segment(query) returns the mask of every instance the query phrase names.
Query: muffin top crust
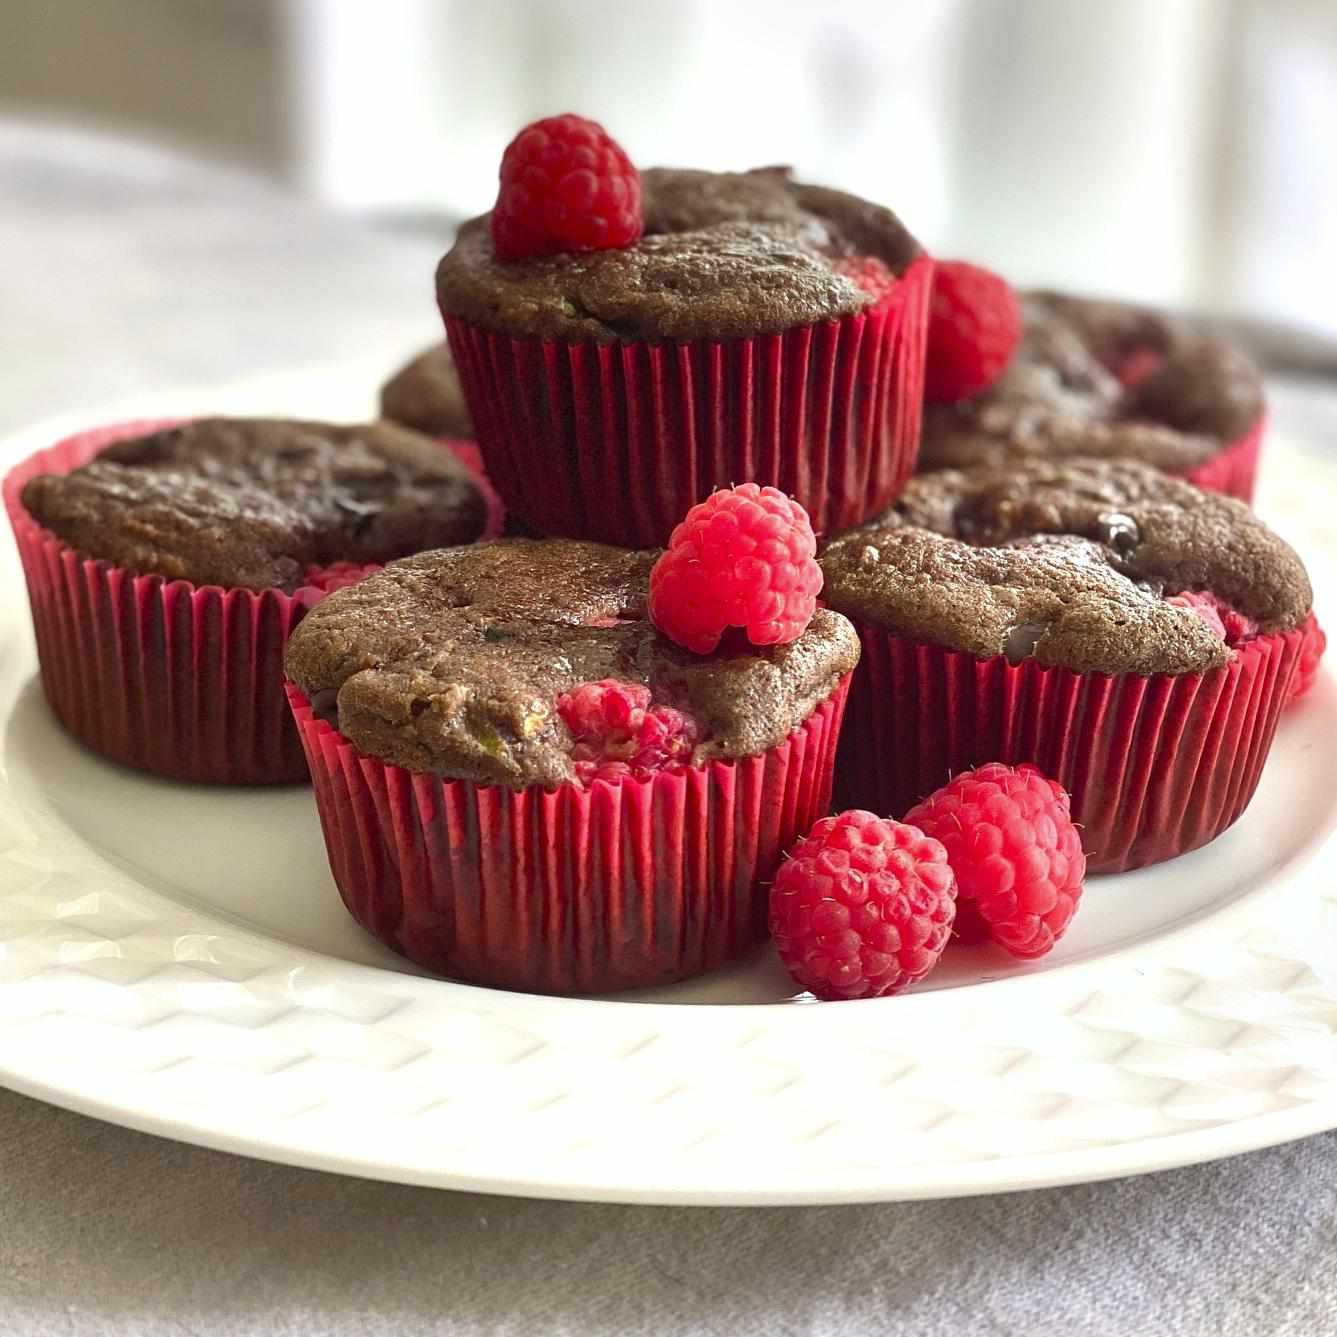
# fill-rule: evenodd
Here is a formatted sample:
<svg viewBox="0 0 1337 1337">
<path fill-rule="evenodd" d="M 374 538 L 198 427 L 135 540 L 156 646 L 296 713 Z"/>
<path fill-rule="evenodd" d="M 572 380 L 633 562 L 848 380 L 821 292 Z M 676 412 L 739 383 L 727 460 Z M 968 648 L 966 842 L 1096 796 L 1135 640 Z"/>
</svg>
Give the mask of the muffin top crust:
<svg viewBox="0 0 1337 1337">
<path fill-rule="evenodd" d="M 496 259 L 488 214 L 466 223 L 436 271 L 440 310 L 496 332 L 516 336 L 605 342 L 747 337 L 837 318 L 861 311 L 877 300 L 877 290 L 856 278 L 865 257 L 880 262 L 893 275 L 902 274 L 921 249 L 893 212 L 841 191 L 796 182 L 786 167 L 769 167 L 736 174 L 662 168 L 641 173 L 645 235 L 629 247 L 508 262 Z"/>
<path fill-rule="evenodd" d="M 1085 456 L 1142 461 L 1177 475 L 1191 471 L 1252 428 L 1263 410 L 1261 373 L 1244 353 L 1221 341 L 1195 333 L 1160 312 L 1148 308 L 1044 292 L 1023 294 L 1023 339 L 1006 371 L 986 392 L 952 405 L 926 405 L 919 469 L 963 468 L 1043 457 Z"/>
<path fill-rule="evenodd" d="M 472 440 L 474 429 L 453 359 L 448 344 L 443 341 L 421 352 L 385 382 L 380 391 L 380 409 L 383 418 L 427 435 Z"/>
<path fill-rule="evenodd" d="M 1201 490 L 1138 462 L 1079 459 L 1023 462 L 1005 469 L 949 470 L 914 478 L 891 511 L 833 541 L 820 557 L 825 576 L 824 599 L 831 608 L 906 636 L 986 658 L 1000 654 L 1081 671 L 1151 674 L 1205 670 L 1227 664 L 1232 650 L 1195 612 L 1168 601 L 1179 593 L 1208 593 L 1241 613 L 1263 634 L 1297 629 L 1309 614 L 1312 596 L 1305 569 L 1291 548 L 1240 502 Z"/>
<path fill-rule="evenodd" d="M 22 504 L 38 523 L 83 554 L 141 573 L 229 588 L 294 590 L 304 583 L 308 568 L 337 562 L 374 563 L 441 545 L 471 542 L 483 533 L 487 511 L 477 486 L 449 453 L 428 438 L 388 423 L 340 425 L 288 420 L 205 418 L 111 444 L 89 463 L 69 473 L 31 478 L 22 492 Z"/>
<path fill-rule="evenodd" d="M 698 728 L 693 763 L 755 755 L 780 742 L 809 717 L 858 661 L 858 640 L 846 618 L 820 609 L 804 635 L 786 646 L 725 650 L 700 658 L 660 637 L 646 615 L 649 575 L 657 555 L 571 540 L 505 539 L 406 558 L 323 600 L 295 630 L 287 651 L 287 672 L 319 710 L 335 710 L 339 730 L 362 752 L 408 769 L 487 784 L 552 786 L 573 779 L 572 737 L 557 708 L 557 698 L 583 684 L 610 679 L 646 685 L 655 702 L 684 712 Z"/>
</svg>

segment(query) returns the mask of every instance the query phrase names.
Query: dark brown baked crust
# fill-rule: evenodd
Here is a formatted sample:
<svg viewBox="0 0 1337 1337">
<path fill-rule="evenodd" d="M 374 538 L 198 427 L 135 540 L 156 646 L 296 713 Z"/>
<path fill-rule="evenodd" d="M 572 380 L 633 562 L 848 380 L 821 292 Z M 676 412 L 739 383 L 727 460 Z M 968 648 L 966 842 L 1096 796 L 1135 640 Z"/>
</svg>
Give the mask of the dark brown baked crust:
<svg viewBox="0 0 1337 1337">
<path fill-rule="evenodd" d="M 957 404 L 926 406 L 919 470 L 1003 465 L 1009 461 L 1076 456 L 1137 460 L 1179 475 L 1192 471 L 1251 428 L 1264 408 L 1261 374 L 1247 356 L 1224 342 L 1197 334 L 1154 309 L 1036 291 L 1023 297 L 1024 338 L 1006 372 L 985 393 Z M 1134 354 L 1146 351 L 1162 358 L 1155 370 L 1126 390 L 1114 373 Z"/>
<path fill-rule="evenodd" d="M 476 485 L 455 459 L 432 440 L 388 423 L 341 425 L 283 420 L 206 418 L 110 445 L 91 463 L 64 475 L 42 475 L 27 482 L 22 504 L 39 523 L 80 552 L 141 573 L 224 587 L 294 590 L 303 583 L 305 567 L 341 561 L 377 563 L 424 549 L 476 540 L 484 530 L 487 509 Z"/>
<path fill-rule="evenodd" d="M 793 181 L 788 169 L 772 167 L 739 174 L 651 168 L 642 174 L 645 233 L 640 241 L 625 248 L 504 263 L 496 259 L 487 215 L 465 224 L 437 271 L 437 297 L 442 312 L 512 336 L 602 341 L 749 337 L 840 317 L 865 309 L 873 299 L 869 291 L 836 270 L 841 260 L 871 255 L 900 275 L 921 249 L 893 213 L 849 194 Z"/>
<path fill-rule="evenodd" d="M 1210 591 L 1253 620 L 1264 633 L 1301 626 L 1311 607 L 1311 589 L 1303 565 L 1290 547 L 1240 502 L 1201 490 L 1137 462 L 1074 459 L 1027 462 L 999 470 L 948 471 L 917 477 L 887 515 L 832 542 L 822 554 L 826 603 L 840 611 L 908 636 L 987 658 L 1002 653 L 1081 671 L 1152 674 L 1202 670 L 1226 664 L 1230 651 L 1198 615 L 1163 598 L 1185 591 Z"/>
<path fill-rule="evenodd" d="M 645 616 L 649 574 L 656 555 L 567 540 L 505 539 L 408 558 L 324 599 L 297 628 L 287 650 L 287 673 L 317 705 L 335 698 L 339 728 L 362 752 L 411 769 L 489 784 L 550 786 L 573 778 L 570 735 L 556 708 L 557 696 L 585 682 L 613 678 L 649 685 L 655 700 L 687 712 L 703 730 L 695 761 L 755 755 L 783 740 L 827 698 L 858 659 L 858 640 L 846 618 L 820 610 L 805 634 L 790 645 L 698 658 L 660 637 Z"/>
<path fill-rule="evenodd" d="M 472 440 L 474 430 L 455 365 L 447 343 L 443 342 L 425 350 L 404 366 L 382 386 L 380 393 L 381 414 L 384 418 L 430 436 Z"/>
</svg>

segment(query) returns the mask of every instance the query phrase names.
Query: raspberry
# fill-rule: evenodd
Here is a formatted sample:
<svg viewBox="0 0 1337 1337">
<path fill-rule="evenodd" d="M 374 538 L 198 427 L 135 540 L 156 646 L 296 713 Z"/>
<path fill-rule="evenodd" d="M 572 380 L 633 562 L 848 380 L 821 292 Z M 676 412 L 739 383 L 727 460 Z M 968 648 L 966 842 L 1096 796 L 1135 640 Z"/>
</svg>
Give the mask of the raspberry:
<svg viewBox="0 0 1337 1337">
<path fill-rule="evenodd" d="M 1195 612 L 1232 649 L 1257 634 L 1256 624 L 1215 595 L 1204 592 L 1191 592 L 1187 591 L 1166 599 L 1167 603 Z"/>
<path fill-rule="evenodd" d="M 1086 863 L 1078 830 L 1070 818 L 1070 798 L 1064 789 L 1031 765 L 1014 768 L 996 762 L 959 775 L 905 815 L 905 820 L 942 843 L 959 888 L 957 934 L 966 942 L 991 937 L 1013 955 L 1029 959 L 1047 953 L 1066 930 L 1080 899 Z"/>
<path fill-rule="evenodd" d="M 881 299 L 896 283 L 896 276 L 883 260 L 870 256 L 856 256 L 837 260 L 833 267 L 836 273 L 849 279 L 877 299 Z"/>
<path fill-rule="evenodd" d="M 383 568 L 381 563 L 357 563 L 341 561 L 323 565 L 307 565 L 304 574 L 305 583 L 318 589 L 327 594 L 339 589 L 355 584 L 367 576 Z"/>
<path fill-rule="evenodd" d="M 818 821 L 782 865 L 771 888 L 769 923 L 780 957 L 797 983 L 821 999 L 870 998 L 894 993 L 924 977 L 937 962 L 949 938 L 955 910 L 956 885 L 942 845 L 912 827 L 858 809 Z"/>
<path fill-rule="evenodd" d="M 951 403 L 977 394 L 993 383 L 1007 366 L 1021 338 L 1022 321 L 1020 306 L 1012 289 L 999 275 L 965 262 L 949 261 L 936 264 L 927 335 L 925 378 L 925 396 L 930 402 Z"/>
<path fill-rule="evenodd" d="M 500 189 L 490 220 L 496 256 L 505 262 L 569 251 L 591 251 L 629 246 L 642 235 L 641 177 L 622 148 L 596 123 L 570 114 L 539 120 L 523 129 L 505 150 L 500 169 Z"/>
<path fill-rule="evenodd" d="M 800 637 L 812 619 L 823 576 L 815 558 L 816 544 L 812 526 L 803 507 L 776 489 L 749 483 L 718 492 L 692 508 L 673 532 L 667 548 L 655 564 L 650 577 L 649 615 L 657 628 L 670 639 L 699 655 L 713 653 L 728 628 L 739 628 L 754 646 L 785 644 Z"/>
<path fill-rule="evenodd" d="M 1115 372 L 1125 389 L 1133 389 L 1159 369 L 1164 360 L 1164 355 L 1151 348 L 1143 347 L 1133 350 L 1124 357 L 1115 368 Z"/>
<path fill-rule="evenodd" d="M 651 693 L 645 685 L 609 679 L 580 685 L 557 699 L 558 712 L 573 736 L 572 759 L 577 781 L 587 786 L 597 778 L 616 783 L 625 778 L 644 779 L 670 765 L 689 763 L 700 734 L 694 722 L 674 708 L 651 704 Z"/>
<path fill-rule="evenodd" d="M 1322 657 L 1326 648 L 1327 639 L 1315 616 L 1311 612 L 1305 627 L 1305 638 L 1287 699 L 1288 704 L 1304 696 L 1311 688 L 1316 678 Z"/>
</svg>

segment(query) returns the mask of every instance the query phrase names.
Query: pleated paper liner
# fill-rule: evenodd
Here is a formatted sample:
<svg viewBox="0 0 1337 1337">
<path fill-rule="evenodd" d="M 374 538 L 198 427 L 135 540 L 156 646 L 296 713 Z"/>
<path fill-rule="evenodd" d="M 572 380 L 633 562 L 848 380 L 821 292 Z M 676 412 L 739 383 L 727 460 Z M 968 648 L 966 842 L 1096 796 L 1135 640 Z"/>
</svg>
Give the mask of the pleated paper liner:
<svg viewBox="0 0 1337 1337">
<path fill-rule="evenodd" d="M 1246 434 L 1230 444 L 1185 476 L 1191 482 L 1205 490 L 1225 494 L 1251 504 L 1253 500 L 1262 442 L 1265 429 L 1265 416 L 1261 415 Z"/>
<path fill-rule="evenodd" d="M 27 581 L 43 686 L 51 708 L 68 730 L 93 750 L 124 764 L 175 779 L 234 784 L 270 784 L 305 780 L 306 764 L 283 692 L 283 656 L 288 636 L 308 610 L 340 579 L 294 591 L 226 589 L 138 574 L 80 554 L 40 526 L 21 505 L 21 492 L 28 479 L 46 473 L 65 473 L 87 462 L 111 443 L 172 426 L 177 420 L 126 422 L 73 436 L 19 464 L 4 480 L 4 498 Z"/>
<path fill-rule="evenodd" d="M 910 640 L 856 620 L 862 645 L 837 766 L 836 803 L 898 817 L 957 773 L 988 761 L 1031 762 L 1069 789 L 1091 872 L 1115 872 L 1160 862 L 1208 843 L 1240 817 L 1256 789 L 1300 653 L 1304 631 L 1258 637 L 1241 645 L 1229 666 L 1203 673 L 1146 676 L 1081 673 L 998 657 L 985 659 Z"/>
<path fill-rule="evenodd" d="M 663 983 L 710 971 L 736 957 L 765 937 L 765 888 L 785 850 L 829 809 L 835 752 L 849 679 L 782 743 L 755 757 L 663 771 L 645 780 L 513 790 L 417 773 L 362 755 L 290 683 L 287 690 L 310 766 L 332 873 L 346 907 L 367 932 L 431 971 L 475 983 L 536 992 L 595 993 Z"/>
<path fill-rule="evenodd" d="M 817 532 L 833 532 L 859 524 L 892 502 L 910 475 L 918 450 L 931 259 L 916 259 L 879 302 L 864 313 L 780 333 L 745 339 L 607 343 L 511 339 L 446 315 L 445 323 L 487 469 L 509 512 L 538 532 L 599 540 L 632 548 L 662 545 L 690 506 L 719 488 L 750 481 L 777 486 L 806 506 Z"/>
<path fill-rule="evenodd" d="M 85 463 L 112 442 L 172 426 L 170 420 L 119 424 L 73 436 L 17 465 L 4 482 L 4 497 L 27 581 L 43 686 L 51 708 L 67 729 L 89 747 L 118 762 L 171 778 L 241 784 L 288 782 L 305 779 L 305 763 L 283 696 L 282 656 L 289 633 L 321 593 L 313 588 L 296 592 L 229 590 L 135 574 L 102 561 L 86 558 L 41 527 L 21 505 L 23 484 L 40 473 L 64 473 Z"/>
</svg>

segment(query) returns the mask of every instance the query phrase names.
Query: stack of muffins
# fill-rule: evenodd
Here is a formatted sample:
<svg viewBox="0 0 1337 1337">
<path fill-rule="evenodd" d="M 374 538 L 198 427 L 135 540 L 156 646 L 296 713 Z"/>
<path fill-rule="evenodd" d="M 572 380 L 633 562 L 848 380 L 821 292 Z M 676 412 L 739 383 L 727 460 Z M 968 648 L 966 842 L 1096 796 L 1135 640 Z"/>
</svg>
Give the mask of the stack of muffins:
<svg viewBox="0 0 1337 1337">
<path fill-rule="evenodd" d="M 463 227 L 436 274 L 447 337 L 384 386 L 382 422 L 359 427 L 259 419 L 125 425 L 64 441 L 14 469 L 3 488 L 28 580 L 44 688 L 69 731 L 105 756 L 176 779 L 252 784 L 312 778 L 335 883 L 357 921 L 418 964 L 470 982 L 548 992 L 599 992 L 678 980 L 732 960 L 765 936 L 765 886 L 788 848 L 837 801 L 898 817 L 956 771 L 987 761 L 1034 762 L 1070 790 L 1093 872 L 1136 868 L 1202 845 L 1235 821 L 1252 797 L 1284 704 L 1319 643 L 1302 564 L 1244 505 L 1256 471 L 1263 407 L 1257 374 L 1235 351 L 1188 335 L 1154 314 L 1035 292 L 1016 308 L 1017 341 L 985 383 L 923 412 L 935 266 L 892 212 L 771 167 L 737 174 L 635 168 L 597 126 L 568 116 L 530 126 L 507 151 L 497 209 Z M 650 572 L 690 507 L 744 481 L 778 488 L 812 517 L 825 600 L 783 644 L 731 633 L 707 655 L 677 645 L 651 617 Z M 753 489 L 739 505 L 790 541 L 788 501 Z"/>
</svg>

